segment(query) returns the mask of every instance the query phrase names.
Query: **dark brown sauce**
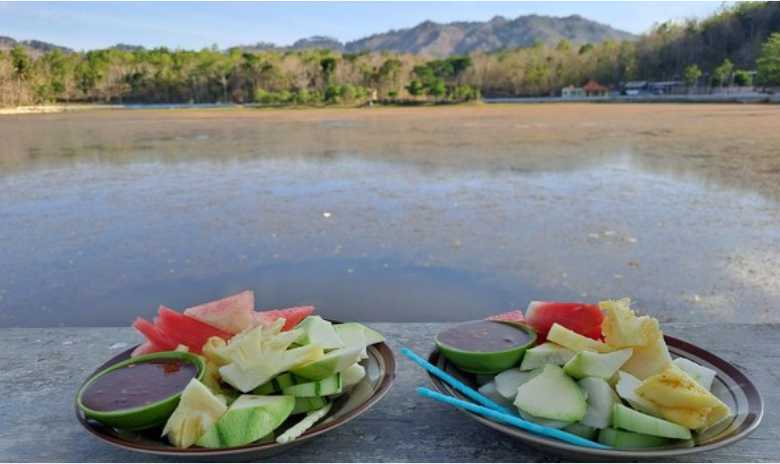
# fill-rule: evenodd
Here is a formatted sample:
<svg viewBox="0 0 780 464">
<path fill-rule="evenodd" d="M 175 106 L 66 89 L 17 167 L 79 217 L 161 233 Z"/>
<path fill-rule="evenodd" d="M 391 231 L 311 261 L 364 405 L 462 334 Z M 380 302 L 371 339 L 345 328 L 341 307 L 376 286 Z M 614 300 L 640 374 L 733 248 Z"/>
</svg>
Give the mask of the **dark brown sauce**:
<svg viewBox="0 0 780 464">
<path fill-rule="evenodd" d="M 168 361 L 161 360 L 132 364 L 115 370 L 101 376 L 86 388 L 82 395 L 81 400 L 84 406 L 96 411 L 115 411 L 143 406 L 163 400 L 182 391 L 188 383 L 197 373 L 197 367 L 192 364 L 176 360 Z"/>
<path fill-rule="evenodd" d="M 465 351 L 482 352 L 490 352 L 503 351 L 527 344 L 531 337 L 526 331 L 508 324 L 492 321 L 479 321 L 462 324 L 442 331 L 437 337 L 440 342 L 453 348 Z"/>
</svg>

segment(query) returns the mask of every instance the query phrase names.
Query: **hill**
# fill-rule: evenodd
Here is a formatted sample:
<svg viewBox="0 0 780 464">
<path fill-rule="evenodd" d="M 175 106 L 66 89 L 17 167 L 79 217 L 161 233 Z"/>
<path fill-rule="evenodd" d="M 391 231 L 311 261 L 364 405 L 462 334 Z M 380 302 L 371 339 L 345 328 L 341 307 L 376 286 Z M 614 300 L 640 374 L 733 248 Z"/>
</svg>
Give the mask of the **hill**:
<svg viewBox="0 0 780 464">
<path fill-rule="evenodd" d="M 72 49 L 42 41 L 36 40 L 28 40 L 18 41 L 12 38 L 4 36 L 0 36 L 0 50 L 9 50 L 13 48 L 17 45 L 21 45 L 25 47 L 30 55 L 37 56 L 56 50 L 58 50 L 64 53 L 73 53 Z"/>
</svg>

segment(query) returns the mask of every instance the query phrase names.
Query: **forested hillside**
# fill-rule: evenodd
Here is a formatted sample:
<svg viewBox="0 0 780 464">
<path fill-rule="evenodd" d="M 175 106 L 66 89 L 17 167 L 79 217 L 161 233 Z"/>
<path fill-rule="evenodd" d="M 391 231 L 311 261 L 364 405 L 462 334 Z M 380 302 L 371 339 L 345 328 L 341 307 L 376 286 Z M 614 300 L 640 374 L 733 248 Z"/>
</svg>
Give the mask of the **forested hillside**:
<svg viewBox="0 0 780 464">
<path fill-rule="evenodd" d="M 464 101 L 483 95 L 531 96 L 555 94 L 565 85 L 582 83 L 592 78 L 611 86 L 634 79 L 666 80 L 679 79 L 698 85 L 748 84 L 752 76 L 744 71 L 757 69 L 758 84 L 780 85 L 780 3 L 739 3 L 701 21 L 659 24 L 637 40 L 609 40 L 579 45 L 563 38 L 551 47 L 539 42 L 531 46 L 491 52 L 480 51 L 436 60 L 417 54 L 389 52 L 365 52 L 349 53 L 327 49 L 271 50 L 235 48 L 225 51 L 210 48 L 198 51 L 158 49 L 151 50 L 125 45 L 80 54 L 55 49 L 35 57 L 23 43 L 0 53 L 0 107 L 61 101 L 118 102 L 252 102 L 283 105 L 360 104 L 372 98 L 389 101 L 436 100 Z M 312 43 L 328 43 L 325 37 Z"/>
</svg>

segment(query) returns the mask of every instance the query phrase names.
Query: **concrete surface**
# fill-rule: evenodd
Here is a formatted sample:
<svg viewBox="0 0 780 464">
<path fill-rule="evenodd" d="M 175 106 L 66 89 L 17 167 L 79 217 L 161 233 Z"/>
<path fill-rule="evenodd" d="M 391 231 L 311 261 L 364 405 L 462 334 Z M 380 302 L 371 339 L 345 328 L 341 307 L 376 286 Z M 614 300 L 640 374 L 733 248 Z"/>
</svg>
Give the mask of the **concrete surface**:
<svg viewBox="0 0 780 464">
<path fill-rule="evenodd" d="M 161 459 L 116 449 L 99 441 L 83 430 L 74 416 L 72 400 L 77 387 L 94 368 L 112 355 L 125 349 L 139 340 L 130 328 L 50 328 L 46 329 L 1 329 L 0 337 L 0 461 L 157 461 Z M 404 359 L 399 359 L 396 383 L 386 398 L 365 414 L 347 425 L 269 460 L 298 462 L 319 461 L 557 461 L 558 457 L 540 452 L 469 419 L 456 410 L 416 397 L 414 387 L 431 384 L 424 372 Z M 777 366 L 780 355 L 780 324 L 691 324 L 671 323 L 664 326 L 668 334 L 689 340 L 734 363 L 756 383 L 768 406 L 762 425 L 746 440 L 716 452 L 697 455 L 692 459 L 706 461 L 771 461 L 780 456 L 780 415 L 776 407 L 780 400 Z M 378 323 L 372 325 L 384 333 L 395 353 L 402 346 L 407 346 L 425 354 L 431 347 L 431 339 L 444 325 L 435 323 Z"/>
</svg>

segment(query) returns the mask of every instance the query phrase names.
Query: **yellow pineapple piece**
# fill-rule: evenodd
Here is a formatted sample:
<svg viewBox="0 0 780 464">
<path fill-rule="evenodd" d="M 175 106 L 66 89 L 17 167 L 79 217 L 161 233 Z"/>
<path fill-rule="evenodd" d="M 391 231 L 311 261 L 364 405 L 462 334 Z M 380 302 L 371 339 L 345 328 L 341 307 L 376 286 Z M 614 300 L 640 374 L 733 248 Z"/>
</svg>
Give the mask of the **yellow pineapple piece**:
<svg viewBox="0 0 780 464">
<path fill-rule="evenodd" d="M 731 414 L 729 407 L 709 391 L 701 386 L 690 375 L 671 363 L 665 370 L 644 380 L 635 391 L 640 396 L 653 404 L 665 419 L 693 429 L 707 428 Z"/>
<path fill-rule="evenodd" d="M 178 448 L 187 448 L 195 443 L 227 410 L 225 402 L 215 395 L 202 383 L 195 378 L 193 378 L 182 393 L 180 401 L 176 409 L 169 418 L 162 432 L 162 436 L 168 436 L 169 441 Z"/>
<path fill-rule="evenodd" d="M 641 380 L 643 380 L 659 373 L 665 370 L 672 362 L 667 346 L 664 340 L 662 332 L 659 331 L 651 341 L 646 345 L 633 348 L 633 356 L 620 368 Z"/>
<path fill-rule="evenodd" d="M 230 359 L 226 356 L 225 349 L 227 344 L 221 337 L 210 337 L 207 341 L 202 350 L 204 357 L 210 362 L 219 367 L 229 363 Z"/>
<path fill-rule="evenodd" d="M 564 327 L 559 324 L 554 323 L 547 336 L 547 340 L 558 344 L 575 352 L 584 351 L 590 351 L 604 353 L 614 351 L 614 348 L 602 342 L 586 337 Z"/>
<path fill-rule="evenodd" d="M 618 300 L 609 300 L 600 302 L 599 307 L 605 314 L 605 318 L 602 324 L 602 330 L 606 343 L 617 348 L 636 347 L 648 345 L 654 340 L 660 331 L 658 321 L 648 316 L 637 317 L 635 313 L 630 307 L 630 299 L 625 298 Z"/>
</svg>

